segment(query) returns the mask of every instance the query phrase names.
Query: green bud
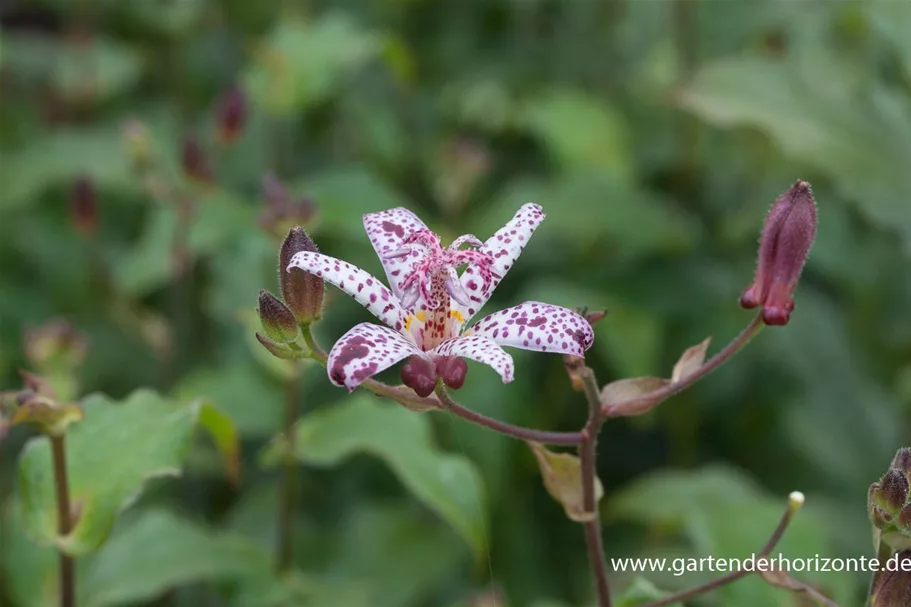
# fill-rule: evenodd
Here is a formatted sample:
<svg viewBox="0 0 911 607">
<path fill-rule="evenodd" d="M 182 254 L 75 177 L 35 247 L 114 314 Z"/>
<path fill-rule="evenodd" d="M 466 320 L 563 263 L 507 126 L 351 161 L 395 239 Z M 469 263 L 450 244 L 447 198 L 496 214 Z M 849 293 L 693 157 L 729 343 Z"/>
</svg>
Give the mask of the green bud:
<svg viewBox="0 0 911 607">
<path fill-rule="evenodd" d="M 299 334 L 299 328 L 294 316 L 290 310 L 270 292 L 262 290 L 259 296 L 259 302 L 258 313 L 263 327 L 267 335 L 273 340 L 280 343 L 289 343 L 295 341 Z"/>
<path fill-rule="evenodd" d="M 320 318 L 322 310 L 324 287 L 323 279 L 298 269 L 288 272 L 288 265 L 295 254 L 303 251 L 318 252 L 317 246 L 302 227 L 297 226 L 290 230 L 281 247 L 279 259 L 279 273 L 282 297 L 287 306 L 301 325 L 307 325 Z"/>
<path fill-rule="evenodd" d="M 296 349 L 283 344 L 277 344 L 258 332 L 255 335 L 256 339 L 276 358 L 287 360 L 294 360 L 308 357 L 308 351 L 301 349 Z"/>
</svg>

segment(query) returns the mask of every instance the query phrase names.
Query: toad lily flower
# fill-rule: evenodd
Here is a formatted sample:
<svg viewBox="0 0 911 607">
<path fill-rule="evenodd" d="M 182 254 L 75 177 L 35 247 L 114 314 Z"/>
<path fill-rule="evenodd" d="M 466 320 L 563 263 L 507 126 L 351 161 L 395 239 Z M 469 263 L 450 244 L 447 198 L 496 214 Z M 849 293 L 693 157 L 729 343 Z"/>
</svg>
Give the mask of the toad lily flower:
<svg viewBox="0 0 911 607">
<path fill-rule="evenodd" d="M 439 375 L 449 387 L 459 388 L 465 376 L 463 357 L 492 366 L 506 384 L 515 378 L 512 357 L 500 346 L 580 356 L 593 344 L 592 326 L 582 317 L 567 308 L 531 301 L 488 315 L 469 327 L 468 323 L 489 298 L 545 216 L 539 205 L 523 205 L 509 222 L 484 243 L 472 235 L 461 236 L 445 249 L 438 238 L 419 218 L 403 207 L 364 215 L 363 224 L 388 276 L 389 288 L 367 272 L 341 260 L 314 252 L 299 252 L 291 258 L 287 271 L 300 268 L 340 288 L 388 326 L 365 323 L 356 325 L 337 341 L 329 353 L 327 368 L 331 382 L 353 391 L 360 383 L 406 358 L 411 357 L 402 374 L 404 382 L 424 397 L 432 391 Z M 457 268 L 466 266 L 460 276 Z"/>
</svg>

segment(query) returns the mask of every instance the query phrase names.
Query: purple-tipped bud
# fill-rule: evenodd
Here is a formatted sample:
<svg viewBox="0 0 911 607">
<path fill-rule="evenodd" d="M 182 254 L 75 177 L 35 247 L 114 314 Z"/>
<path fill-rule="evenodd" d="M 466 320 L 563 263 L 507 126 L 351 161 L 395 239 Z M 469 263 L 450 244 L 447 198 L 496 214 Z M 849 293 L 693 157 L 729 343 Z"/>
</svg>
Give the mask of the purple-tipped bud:
<svg viewBox="0 0 911 607">
<path fill-rule="evenodd" d="M 891 468 L 903 471 L 907 476 L 911 477 L 911 448 L 902 448 L 897 453 L 891 465 Z"/>
<path fill-rule="evenodd" d="M 878 573 L 874 579 L 873 587 L 871 590 L 870 607 L 911 607 L 911 551 L 905 551 L 892 557 L 886 565 L 885 570 Z"/>
<path fill-rule="evenodd" d="M 890 469 L 880 482 L 880 486 L 876 498 L 877 504 L 886 510 L 891 513 L 897 513 L 905 506 L 908 500 L 909 490 L 909 483 L 905 474 L 897 469 Z"/>
<path fill-rule="evenodd" d="M 96 192 L 93 182 L 86 176 L 80 176 L 73 184 L 69 197 L 70 215 L 74 226 L 84 237 L 91 237 L 95 232 L 97 225 L 97 215 Z"/>
<path fill-rule="evenodd" d="M 269 337 L 273 340 L 280 343 L 289 343 L 295 341 L 299 334 L 299 328 L 293 313 L 280 301 L 268 291 L 262 290 L 259 296 L 258 313 L 263 327 Z"/>
<path fill-rule="evenodd" d="M 205 184 L 211 184 L 214 180 L 214 174 L 208 158 L 201 144 L 197 138 L 192 136 L 186 138 L 183 142 L 181 149 L 181 162 L 184 173 L 188 179 Z"/>
<path fill-rule="evenodd" d="M 443 380 L 444 384 L 450 388 L 455 389 L 461 388 L 464 383 L 467 373 L 467 364 L 462 358 L 455 356 L 443 356 L 436 359 L 436 374 Z"/>
<path fill-rule="evenodd" d="M 419 356 L 415 355 L 410 357 L 401 370 L 401 380 L 404 385 L 414 390 L 416 394 L 422 397 L 427 397 L 434 391 L 437 377 L 431 362 Z"/>
<path fill-rule="evenodd" d="M 287 307 L 292 312 L 298 323 L 306 325 L 320 318 L 322 310 L 324 289 L 323 279 L 295 267 L 291 272 L 287 269 L 293 256 L 301 251 L 318 252 L 318 248 L 303 228 L 297 226 L 290 230 L 281 247 L 279 258 L 279 275 L 282 296 Z"/>
<path fill-rule="evenodd" d="M 224 145 L 229 145 L 233 144 L 242 131 L 246 123 L 247 114 L 246 99 L 241 89 L 236 86 L 223 93 L 219 101 L 216 116 L 219 141 Z"/>
<path fill-rule="evenodd" d="M 897 519 L 898 525 L 904 528 L 909 531 L 911 531 L 911 504 L 907 504 L 899 513 Z"/>
<path fill-rule="evenodd" d="M 768 325 L 786 325 L 794 306 L 793 294 L 813 242 L 817 225 L 816 206 L 809 183 L 799 180 L 786 192 L 777 199 L 766 218 L 761 237 L 757 269 L 754 281 L 744 292 L 740 301 L 741 306 L 748 309 L 762 306 L 763 321 Z"/>
</svg>

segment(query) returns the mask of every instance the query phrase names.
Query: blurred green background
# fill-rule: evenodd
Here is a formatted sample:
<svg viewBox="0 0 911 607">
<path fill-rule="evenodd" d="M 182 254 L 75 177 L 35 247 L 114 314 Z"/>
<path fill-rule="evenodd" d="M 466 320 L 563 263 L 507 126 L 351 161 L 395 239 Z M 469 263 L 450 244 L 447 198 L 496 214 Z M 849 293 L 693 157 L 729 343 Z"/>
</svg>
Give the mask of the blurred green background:
<svg viewBox="0 0 911 607">
<path fill-rule="evenodd" d="M 382 275 L 359 218 L 366 212 L 407 205 L 447 240 L 465 232 L 488 238 L 525 201 L 541 203 L 548 216 L 485 312 L 533 299 L 575 307 L 608 308 L 588 357 L 602 382 L 637 375 L 667 376 L 681 351 L 711 335 L 715 352 L 751 319 L 736 301 L 753 277 L 758 232 L 769 204 L 798 178 L 811 181 L 819 205 L 820 227 L 788 327 L 768 329 L 721 370 L 645 417 L 608 423 L 598 446 L 605 542 L 610 556 L 747 556 L 763 545 L 793 489 L 809 499 L 780 548 L 788 556 L 872 557 L 865 493 L 911 434 L 911 4 L 897 1 L 349 0 L 251 2 L 247 0 L 11 0 L 0 3 L 0 379 L 5 390 L 20 386 L 16 368 L 34 368 L 41 352 L 27 353 L 27 331 L 62 318 L 85 336 L 85 362 L 78 367 L 79 394 L 103 393 L 120 402 L 142 386 L 181 404 L 203 396 L 233 419 L 241 440 L 241 482 L 232 485 L 212 441 L 200 434 L 186 454 L 182 477 L 150 479 L 97 552 L 77 560 L 81 606 L 297 605 L 330 607 L 585 606 L 593 602 L 582 531 L 544 491 L 534 458 L 525 445 L 438 413 L 420 414 L 334 387 L 315 363 L 304 370 L 297 400 L 303 414 L 292 574 L 273 575 L 280 475 L 269 442 L 281 429 L 288 370 L 254 343 L 256 293 L 277 288 L 275 262 L 280 238 L 263 227 L 283 211 L 264 201 L 260 183 L 271 170 L 294 196 L 285 220 L 303 220 L 323 251 Z M 458 400 L 472 409 L 526 426 L 573 431 L 585 421 L 585 399 L 571 390 L 559 357 L 515 351 L 516 381 L 504 386 L 490 369 L 473 364 Z M 0 603 L 23 607 L 55 605 L 56 557 L 28 537 L 19 505 L 18 458 L 34 433 L 15 426 L 0 447 Z M 107 433 L 81 441 L 109 469 L 86 481 L 107 489 L 147 452 L 132 445 L 156 442 L 155 427 L 134 420 L 116 449 Z M 691 604 L 744 607 L 803 606 L 795 597 L 750 578 Z M 316 333 L 324 347 L 370 314 L 329 286 L 327 307 Z M 866 574 L 802 574 L 848 607 L 863 602 Z M 246 115 L 235 141 L 222 139 L 225 94 L 239 89 Z M 658 589 L 674 590 L 712 578 L 709 573 L 645 574 Z M 618 591 L 632 582 L 631 573 L 610 576 Z M 130 402 L 161 400 L 143 391 Z"/>
</svg>

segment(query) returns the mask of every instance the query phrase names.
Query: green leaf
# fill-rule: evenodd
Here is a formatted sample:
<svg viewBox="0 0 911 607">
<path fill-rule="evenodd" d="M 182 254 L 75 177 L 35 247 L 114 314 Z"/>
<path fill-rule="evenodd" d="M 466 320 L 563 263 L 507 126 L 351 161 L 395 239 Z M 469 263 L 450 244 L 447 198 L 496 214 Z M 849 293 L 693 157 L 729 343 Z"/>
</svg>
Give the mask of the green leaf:
<svg viewBox="0 0 911 607">
<path fill-rule="evenodd" d="M 480 477 L 472 463 L 463 457 L 440 452 L 432 443 L 430 421 L 427 417 L 415 414 L 400 406 L 381 403 L 369 396 L 359 394 L 344 402 L 306 416 L 298 423 L 295 435 L 294 452 L 303 463 L 321 466 L 333 466 L 356 453 L 365 453 L 381 458 L 396 474 L 411 492 L 455 528 L 469 544 L 479 558 L 486 554 L 485 537 L 485 497 Z M 274 443 L 263 453 L 264 461 L 274 461 L 280 454 L 280 444 Z"/>
<path fill-rule="evenodd" d="M 252 96 L 257 102 L 275 114 L 285 114 L 319 103 L 332 94 L 362 67 L 382 51 L 382 41 L 378 36 L 362 29 L 345 14 L 332 13 L 310 22 L 287 14 L 277 20 L 278 24 L 256 55 L 256 60 L 245 76 L 246 85 Z"/>
<path fill-rule="evenodd" d="M 579 457 L 569 453 L 560 453 L 552 452 L 542 445 L 531 441 L 526 441 L 534 454 L 540 468 L 545 487 L 550 495 L 564 507 L 567 517 L 576 522 L 585 522 L 593 520 L 596 515 L 596 511 L 586 511 L 583 501 L 582 484 L 582 471 Z M 595 481 L 595 509 L 603 494 L 603 487 L 600 481 L 596 476 Z"/>
<path fill-rule="evenodd" d="M 905 99 L 895 92 L 875 85 L 862 96 L 854 95 L 839 66 L 820 55 L 805 64 L 794 64 L 759 58 L 736 58 L 707 64 L 680 95 L 679 103 L 712 124 L 723 126 L 745 125 L 758 127 L 768 134 L 788 156 L 802 161 L 831 177 L 845 196 L 853 200 L 866 215 L 884 229 L 899 231 L 907 241 L 911 241 L 911 208 L 904 193 L 911 190 L 911 173 L 907 169 L 907 158 L 911 157 L 911 116 Z"/>
<path fill-rule="evenodd" d="M 655 587 L 651 582 L 644 578 L 640 577 L 636 577 L 630 585 L 626 587 L 616 600 L 615 607 L 632 607 L 663 598 L 668 594 Z M 675 601 L 667 607 L 679 607 L 681 603 Z"/>
<path fill-rule="evenodd" d="M 216 532 L 162 510 L 147 512 L 121 532 L 116 533 L 91 561 L 87 572 L 80 581 L 84 585 L 82 605 L 89 607 L 102 607 L 151 600 L 173 587 L 193 582 L 220 580 L 234 580 L 258 574 L 266 576 L 271 564 L 269 555 L 243 538 L 223 532 Z"/>
<path fill-rule="evenodd" d="M 38 542 L 55 544 L 72 555 L 82 555 L 97 549 L 108 536 L 119 511 L 128 505 L 142 490 L 145 481 L 154 477 L 180 474 L 182 461 L 189 449 L 194 429 L 206 407 L 199 403 L 181 407 L 149 390 L 138 390 L 120 404 L 97 394 L 84 401 L 85 420 L 71 429 L 66 436 L 66 453 L 71 497 L 76 523 L 70 534 L 59 538 L 56 527 L 57 517 L 50 443 L 44 437 L 31 440 L 22 453 L 19 474 L 19 496 L 22 502 L 26 529 Z M 216 442 L 227 445 L 225 424 L 210 412 L 206 416 L 206 423 L 221 435 Z"/>
<path fill-rule="evenodd" d="M 522 112 L 522 124 L 543 141 L 557 164 L 567 171 L 582 169 L 592 169 L 606 171 L 622 182 L 632 179 L 633 170 L 631 154 L 627 142 L 628 138 L 624 116 L 608 105 L 588 96 L 580 91 L 555 89 L 547 92 L 529 102 Z"/>
</svg>

